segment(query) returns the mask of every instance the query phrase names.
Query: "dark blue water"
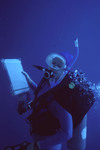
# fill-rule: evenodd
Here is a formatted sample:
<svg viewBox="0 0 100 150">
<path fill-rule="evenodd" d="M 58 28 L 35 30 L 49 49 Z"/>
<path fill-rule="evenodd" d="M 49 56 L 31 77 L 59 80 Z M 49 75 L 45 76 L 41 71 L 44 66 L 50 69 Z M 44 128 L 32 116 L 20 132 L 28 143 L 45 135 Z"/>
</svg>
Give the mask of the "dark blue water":
<svg viewBox="0 0 100 150">
<path fill-rule="evenodd" d="M 74 40 L 77 36 L 79 39 L 79 44 L 80 52 L 79 57 L 77 61 L 73 66 L 72 70 L 77 69 L 81 69 L 85 72 L 87 77 L 91 82 L 98 83 L 100 80 L 100 2 L 95 0 L 96 1 L 87 0 L 89 1 L 59 0 L 29 0 L 31 1 L 23 0 L 1 0 L 0 3 L 0 59 L 5 58 L 21 58 L 23 66 L 25 71 L 28 72 L 33 80 L 38 83 L 41 78 L 42 74 L 37 70 L 32 68 L 32 64 L 46 66 L 45 61 L 46 56 L 51 52 L 55 52 L 68 51 L 74 54 Z M 33 141 L 29 133 L 29 127 L 25 120 L 27 113 L 21 116 L 18 114 L 16 109 L 17 105 L 17 97 L 13 97 L 10 92 L 9 85 L 9 81 L 5 72 L 0 65 L 0 146 L 1 150 L 6 146 L 11 145 L 15 145 L 24 141 Z M 99 150 L 100 144 L 100 99 L 97 99 L 98 103 L 96 102 L 92 109 L 88 113 L 88 121 L 87 128 L 88 126 L 87 139 L 87 146 L 86 150 Z"/>
</svg>

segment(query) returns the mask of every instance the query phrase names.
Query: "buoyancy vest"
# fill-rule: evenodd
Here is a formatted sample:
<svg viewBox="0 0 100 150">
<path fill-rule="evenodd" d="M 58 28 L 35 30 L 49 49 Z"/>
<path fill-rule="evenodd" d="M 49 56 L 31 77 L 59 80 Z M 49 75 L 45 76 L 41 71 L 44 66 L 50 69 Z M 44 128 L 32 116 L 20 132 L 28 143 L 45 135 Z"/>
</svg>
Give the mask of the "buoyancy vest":
<svg viewBox="0 0 100 150">
<path fill-rule="evenodd" d="M 69 72 L 60 83 L 55 87 L 51 89 L 42 95 L 36 98 L 37 104 L 35 104 L 36 108 L 36 112 L 42 112 L 52 101 L 52 100 L 56 100 L 59 104 L 71 114 L 73 119 L 73 126 L 74 128 L 78 126 L 82 120 L 85 115 L 89 110 L 94 103 L 95 102 L 95 98 L 93 93 L 88 82 L 82 73 Z M 55 129 L 59 128 L 59 122 L 60 121 L 56 120 L 55 127 Z M 55 120 L 55 118 L 51 117 L 53 119 Z M 44 124 L 45 126 L 45 122 L 44 120 Z M 31 116 L 30 119 L 31 121 Z M 40 111 L 41 109 L 42 111 Z M 43 113 L 39 113 L 41 114 Z M 34 106 L 34 103 L 33 104 Z M 41 119 L 42 121 L 42 118 Z"/>
</svg>

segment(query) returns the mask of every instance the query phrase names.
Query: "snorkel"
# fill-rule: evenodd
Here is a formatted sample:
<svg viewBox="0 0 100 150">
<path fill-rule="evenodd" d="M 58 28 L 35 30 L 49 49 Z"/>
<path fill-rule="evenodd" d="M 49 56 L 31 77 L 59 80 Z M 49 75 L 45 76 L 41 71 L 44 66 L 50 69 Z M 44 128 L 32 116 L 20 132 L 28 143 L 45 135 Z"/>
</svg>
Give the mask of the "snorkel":
<svg viewBox="0 0 100 150">
<path fill-rule="evenodd" d="M 33 66 L 39 70 L 43 71 L 44 73 L 44 77 L 45 79 L 49 79 L 54 77 L 54 71 L 53 73 L 52 69 L 55 70 L 53 69 L 57 70 L 64 69 L 64 71 L 68 72 L 74 64 L 76 61 L 79 55 L 79 50 L 78 41 L 77 37 L 74 42 L 75 46 L 75 51 L 76 49 L 75 55 L 76 56 L 74 56 L 68 52 L 53 53 L 49 54 L 46 58 L 46 62 L 47 64 L 51 69 L 44 68 L 40 66 L 34 65 Z M 58 58 L 61 62 L 62 60 L 62 65 L 60 61 L 59 66 L 55 67 L 54 64 L 55 66 L 54 62 L 54 58 L 55 59 Z"/>
<path fill-rule="evenodd" d="M 74 42 L 75 48 L 75 52 L 76 50 L 75 55 L 74 57 L 71 53 L 67 52 L 60 52 L 59 54 L 64 57 L 66 61 L 67 69 L 70 70 L 76 61 L 79 55 L 79 51 L 78 38 L 76 38 Z"/>
</svg>

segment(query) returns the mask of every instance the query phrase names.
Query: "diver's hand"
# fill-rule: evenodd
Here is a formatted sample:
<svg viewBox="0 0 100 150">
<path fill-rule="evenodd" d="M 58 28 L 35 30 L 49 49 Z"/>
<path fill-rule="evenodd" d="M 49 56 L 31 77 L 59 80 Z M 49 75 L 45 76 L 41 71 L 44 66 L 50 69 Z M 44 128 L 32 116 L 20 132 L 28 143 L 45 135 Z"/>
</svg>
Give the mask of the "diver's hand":
<svg viewBox="0 0 100 150">
<path fill-rule="evenodd" d="M 78 38 L 76 38 L 74 42 L 75 46 L 75 47 L 79 47 L 78 40 Z"/>
<path fill-rule="evenodd" d="M 24 71 L 22 71 L 22 73 L 26 78 L 27 79 L 31 80 L 29 79 L 31 79 L 29 75 L 27 75 L 29 74 Z"/>
<path fill-rule="evenodd" d="M 24 71 L 22 71 L 22 73 L 26 78 L 26 79 L 29 84 L 33 82 L 29 75 L 27 75 L 29 74 Z"/>
<path fill-rule="evenodd" d="M 24 102 L 26 101 L 19 101 L 17 109 L 18 113 L 21 115 L 27 111 L 28 109 L 28 107 L 26 103 Z"/>
<path fill-rule="evenodd" d="M 18 95 L 18 99 L 17 103 L 18 101 L 17 106 L 17 111 L 20 115 L 26 112 L 27 110 L 26 100 L 25 95 L 26 97 L 25 93 L 23 94 Z"/>
</svg>

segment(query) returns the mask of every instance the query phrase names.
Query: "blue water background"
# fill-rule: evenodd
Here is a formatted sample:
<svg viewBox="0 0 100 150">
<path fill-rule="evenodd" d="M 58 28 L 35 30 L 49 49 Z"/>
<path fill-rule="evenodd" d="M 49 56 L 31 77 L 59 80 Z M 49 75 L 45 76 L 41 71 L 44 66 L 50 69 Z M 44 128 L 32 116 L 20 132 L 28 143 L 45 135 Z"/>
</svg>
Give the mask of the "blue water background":
<svg viewBox="0 0 100 150">
<path fill-rule="evenodd" d="M 32 64 L 41 65 L 46 67 L 45 58 L 49 53 L 53 52 L 70 51 L 74 56 L 74 40 L 77 36 L 79 39 L 79 44 L 80 52 L 77 61 L 72 68 L 72 70 L 81 69 L 85 72 L 88 79 L 89 80 L 94 83 L 98 83 L 100 80 L 100 0 L 83 0 L 85 1 L 77 0 L 15 0 L 1 0 L 0 3 L 0 59 L 5 58 L 21 58 L 23 67 L 25 71 L 29 73 L 32 79 L 37 83 L 38 83 L 42 76 L 42 73 L 32 67 Z M 18 144 L 24 141 L 33 141 L 29 133 L 29 127 L 25 120 L 27 114 L 20 116 L 17 112 L 16 108 L 17 104 L 17 97 L 13 97 L 10 92 L 9 81 L 6 72 L 2 68 L 0 63 L 0 150 L 2 150 L 5 146 Z M 88 113 L 87 134 L 87 146 L 86 150 L 100 150 L 100 99 L 97 99 L 95 104 Z"/>
</svg>

